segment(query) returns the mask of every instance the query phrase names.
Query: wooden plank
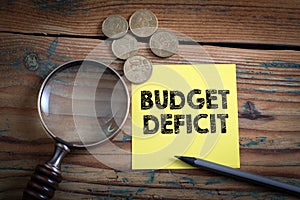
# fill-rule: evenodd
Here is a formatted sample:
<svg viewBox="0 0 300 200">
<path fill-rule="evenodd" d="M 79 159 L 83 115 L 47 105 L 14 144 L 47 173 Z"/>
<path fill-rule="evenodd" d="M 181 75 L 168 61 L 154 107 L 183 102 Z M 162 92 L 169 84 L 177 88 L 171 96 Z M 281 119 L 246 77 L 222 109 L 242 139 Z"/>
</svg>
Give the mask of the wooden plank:
<svg viewBox="0 0 300 200">
<path fill-rule="evenodd" d="M 299 128 L 300 100 L 299 96 L 300 76 L 299 66 L 300 60 L 300 52 L 291 50 L 253 50 L 209 46 L 181 45 L 180 50 L 181 55 L 162 60 L 154 56 L 146 49 L 141 49 L 140 53 L 150 58 L 155 64 L 178 63 L 196 62 L 225 63 L 237 63 L 237 71 L 241 160 L 241 166 L 243 170 L 271 177 L 297 185 L 300 181 L 299 166 Z M 50 37 L 44 36 L 27 36 L 16 34 L 1 34 L 0 61 L 0 156 L 0 197 L 15 199 L 19 198 L 26 183 L 36 164 L 44 162 L 51 156 L 53 148 L 53 142 L 45 133 L 39 121 L 36 109 L 37 94 L 43 79 L 52 69 L 65 62 L 71 60 L 89 58 L 100 59 L 104 62 L 108 63 L 122 74 L 122 61 L 115 59 L 108 50 L 99 48 L 104 41 L 95 39 Z M 116 171 L 111 169 L 86 150 L 74 150 L 64 159 L 63 170 L 65 179 L 56 195 L 58 199 L 86 198 L 95 199 L 105 197 L 150 199 L 149 198 L 189 199 L 208 198 L 237 198 L 246 199 L 287 197 L 283 194 L 273 192 L 228 178 L 200 170 L 168 170 L 146 171 Z M 125 150 L 130 152 L 130 122 L 114 141 L 114 144 Z M 102 151 L 100 147 L 92 149 L 95 155 L 101 155 Z M 29 62 L 27 58 L 32 58 L 38 62 Z M 26 67 L 37 68 L 34 72 Z"/>
<path fill-rule="evenodd" d="M 103 36 L 101 29 L 101 24 L 106 17 L 114 14 L 123 15 L 127 20 L 134 11 L 141 9 L 149 9 L 157 15 L 159 22 L 159 28 L 170 29 L 182 33 L 191 37 L 195 40 L 201 42 L 249 43 L 299 45 L 300 43 L 300 27 L 299 23 L 300 17 L 300 4 L 293 0 L 282 0 L 274 2 L 270 0 L 238 1 L 221 1 L 217 0 L 207 1 L 192 1 L 188 0 L 172 1 L 163 0 L 159 1 L 123 1 L 119 0 L 111 1 L 95 1 L 91 0 L 85 1 L 55 1 L 51 2 L 43 1 L 7 1 L 2 1 L 0 12 L 0 31 L 5 32 L 15 32 L 45 34 L 63 34 L 85 36 Z"/>
<path fill-rule="evenodd" d="M 101 197 L 107 197 L 111 196 L 119 198 L 129 198 L 148 199 L 155 196 L 156 198 L 183 199 L 199 199 L 199 197 L 208 198 L 214 198 L 216 195 L 219 198 L 225 198 L 239 196 L 246 199 L 253 198 L 270 198 L 274 196 L 285 198 L 283 194 L 270 191 L 248 184 L 239 182 L 229 178 L 200 173 L 187 177 L 187 174 L 152 172 L 114 172 L 110 170 L 105 170 L 93 168 L 82 167 L 74 165 L 70 165 L 64 175 L 65 180 L 60 184 L 60 188 L 56 194 L 57 199 L 73 199 L 73 195 L 66 197 L 65 193 L 73 194 L 78 197 L 88 195 L 92 198 Z M 9 174 L 16 173 L 5 179 L 11 182 L 19 183 L 15 186 L 0 183 L 3 192 L 1 194 L 6 196 L 13 196 L 16 198 L 20 196 L 28 178 L 21 175 L 17 170 L 7 170 Z M 286 182 L 293 181 L 293 179 L 279 179 Z M 15 191 L 17 194 L 11 194 L 11 191 Z M 86 178 L 86 176 L 92 177 L 88 180 Z M 295 199 L 289 196 L 289 199 Z"/>
</svg>

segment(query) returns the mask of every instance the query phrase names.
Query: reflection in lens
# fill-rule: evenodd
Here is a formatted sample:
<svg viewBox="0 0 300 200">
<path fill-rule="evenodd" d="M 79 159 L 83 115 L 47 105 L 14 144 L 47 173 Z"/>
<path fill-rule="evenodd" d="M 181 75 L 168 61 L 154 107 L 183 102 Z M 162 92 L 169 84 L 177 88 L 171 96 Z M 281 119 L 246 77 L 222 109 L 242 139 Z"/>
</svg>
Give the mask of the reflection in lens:
<svg viewBox="0 0 300 200">
<path fill-rule="evenodd" d="M 128 107 L 129 101 L 127 89 L 123 82 L 117 73 L 103 64 L 93 61 L 73 61 L 57 69 L 55 72 L 51 73 L 45 81 L 44 86 L 40 94 L 40 99 L 39 106 L 41 118 L 44 126 L 50 134 L 76 146 L 87 146 L 94 145 L 113 137 L 123 124 L 128 112 Z"/>
<path fill-rule="evenodd" d="M 46 85 L 44 89 L 43 96 L 42 94 L 41 101 L 41 109 L 43 113 L 47 116 L 49 116 L 49 106 L 50 96 L 51 86 L 47 85 Z"/>
</svg>

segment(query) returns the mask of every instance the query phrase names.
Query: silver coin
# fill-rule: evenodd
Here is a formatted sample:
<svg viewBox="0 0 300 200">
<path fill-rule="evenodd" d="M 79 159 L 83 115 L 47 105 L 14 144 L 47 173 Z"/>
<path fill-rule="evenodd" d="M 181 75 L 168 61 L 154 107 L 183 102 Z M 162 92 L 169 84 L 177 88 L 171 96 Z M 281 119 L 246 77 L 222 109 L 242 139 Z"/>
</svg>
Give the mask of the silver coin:
<svg viewBox="0 0 300 200">
<path fill-rule="evenodd" d="M 178 49 L 179 43 L 175 35 L 175 34 L 165 30 L 159 30 L 151 36 L 150 41 L 150 48 L 152 52 L 156 55 L 160 57 L 169 57 L 176 53 L 177 49 Z"/>
<path fill-rule="evenodd" d="M 124 60 L 136 54 L 138 50 L 138 43 L 135 37 L 131 36 L 130 34 L 126 34 L 125 36 L 112 42 L 112 51 L 113 53 L 116 57 Z"/>
<path fill-rule="evenodd" d="M 127 33 L 128 29 L 128 24 L 127 20 L 123 17 L 118 15 L 113 15 L 108 17 L 103 21 L 102 26 L 102 31 L 104 35 L 108 37 L 113 39 L 122 37 L 123 36 Z"/>
<path fill-rule="evenodd" d="M 132 14 L 129 20 L 129 25 L 132 32 L 134 34 L 139 37 L 148 37 L 152 35 L 157 29 L 158 25 L 158 21 L 157 18 L 151 11 L 147 10 L 139 10 Z"/>
<path fill-rule="evenodd" d="M 136 55 L 127 59 L 124 64 L 124 72 L 125 76 L 130 82 L 139 84 L 145 82 L 151 77 L 152 73 L 152 62 L 145 57 L 140 55 Z"/>
</svg>

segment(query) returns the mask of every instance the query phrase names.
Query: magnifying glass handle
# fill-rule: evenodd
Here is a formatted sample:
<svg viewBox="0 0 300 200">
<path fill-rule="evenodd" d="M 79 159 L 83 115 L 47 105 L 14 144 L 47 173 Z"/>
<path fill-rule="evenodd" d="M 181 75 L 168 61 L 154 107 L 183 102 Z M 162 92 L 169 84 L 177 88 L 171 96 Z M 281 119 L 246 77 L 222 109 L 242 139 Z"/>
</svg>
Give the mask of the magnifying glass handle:
<svg viewBox="0 0 300 200">
<path fill-rule="evenodd" d="M 42 165 L 37 165 L 35 171 L 27 185 L 27 187 L 23 193 L 23 200 L 47 200 L 52 199 L 55 193 L 55 191 L 58 187 L 58 184 L 62 181 L 62 177 L 60 167 L 61 162 L 64 157 L 70 150 L 66 145 L 57 142 L 54 153 L 52 157 L 49 161 Z"/>
</svg>

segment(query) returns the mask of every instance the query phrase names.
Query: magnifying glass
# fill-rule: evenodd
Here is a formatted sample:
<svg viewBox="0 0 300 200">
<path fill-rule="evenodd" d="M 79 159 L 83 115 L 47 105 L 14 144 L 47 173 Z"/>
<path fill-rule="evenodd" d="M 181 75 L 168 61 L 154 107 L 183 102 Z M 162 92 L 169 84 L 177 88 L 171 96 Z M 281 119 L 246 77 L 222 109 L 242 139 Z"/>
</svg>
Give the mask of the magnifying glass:
<svg viewBox="0 0 300 200">
<path fill-rule="evenodd" d="M 36 167 L 35 171 L 27 185 L 26 189 L 23 193 L 23 199 L 29 200 L 38 199 L 51 199 L 54 195 L 55 191 L 62 180 L 60 166 L 63 158 L 69 152 L 71 148 L 81 148 L 88 147 L 100 144 L 113 138 L 121 128 L 125 121 L 129 111 L 130 97 L 126 85 L 122 78 L 116 71 L 102 63 L 91 60 L 78 60 L 69 62 L 58 67 L 49 74 L 44 81 L 39 92 L 38 101 L 38 111 L 42 125 L 46 131 L 56 142 L 54 154 L 50 160 L 44 164 Z"/>
</svg>

